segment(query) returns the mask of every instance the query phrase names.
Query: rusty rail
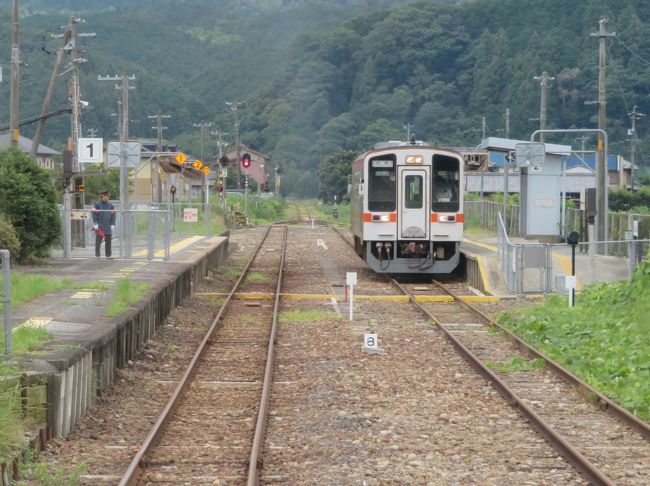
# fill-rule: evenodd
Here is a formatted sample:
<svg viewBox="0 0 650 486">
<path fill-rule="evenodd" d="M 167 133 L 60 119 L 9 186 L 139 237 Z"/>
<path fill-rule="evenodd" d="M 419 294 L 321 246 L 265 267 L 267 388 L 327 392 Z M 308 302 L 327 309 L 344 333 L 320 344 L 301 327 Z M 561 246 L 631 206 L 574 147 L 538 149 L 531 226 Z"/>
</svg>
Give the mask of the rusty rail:
<svg viewBox="0 0 650 486">
<path fill-rule="evenodd" d="M 269 226 L 254 251 L 212 323 L 181 378 L 174 392 L 163 409 L 158 418 L 140 447 L 120 481 L 119 486 L 132 486 L 136 484 L 144 468 L 143 464 L 146 456 L 158 442 L 173 414 L 180 404 L 182 395 L 191 382 L 200 361 L 214 333 L 218 329 L 220 321 L 233 299 L 235 293 L 270 232 L 271 226 Z"/>
<path fill-rule="evenodd" d="M 279 271 L 274 304 L 272 326 L 269 341 L 263 386 L 253 442 L 249 463 L 247 486 L 257 486 L 259 483 L 259 470 L 263 466 L 260 458 L 265 439 L 268 416 L 268 408 L 273 378 L 273 373 L 275 353 L 275 345 L 277 330 L 278 313 L 280 302 L 280 298 L 286 251 L 288 227 L 284 226 L 285 230 Z"/>
<path fill-rule="evenodd" d="M 496 388 L 505 399 L 519 408 L 524 416 L 529 419 L 533 427 L 547 439 L 562 455 L 572 465 L 594 485 L 614 486 L 612 480 L 596 467 L 583 455 L 558 433 L 531 408 L 502 380 L 491 370 L 487 367 L 443 325 L 439 321 L 436 317 L 423 307 L 407 289 L 393 279 L 392 281 L 409 299 L 417 308 L 435 322 L 437 326 L 465 359 L 482 375 L 492 382 Z"/>
</svg>

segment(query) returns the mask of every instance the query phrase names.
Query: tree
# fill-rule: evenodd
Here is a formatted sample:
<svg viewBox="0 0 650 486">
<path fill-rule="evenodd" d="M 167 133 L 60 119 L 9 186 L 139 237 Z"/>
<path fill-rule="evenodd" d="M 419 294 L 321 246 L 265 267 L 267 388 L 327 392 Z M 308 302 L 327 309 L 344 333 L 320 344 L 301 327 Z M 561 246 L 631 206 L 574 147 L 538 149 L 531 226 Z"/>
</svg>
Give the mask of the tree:
<svg viewBox="0 0 650 486">
<path fill-rule="evenodd" d="M 342 151 L 326 159 L 321 164 L 318 173 L 320 184 L 319 197 L 328 200 L 333 200 L 335 195 L 340 202 L 347 191 L 348 177 L 351 173 L 352 163 L 355 159 L 357 153 L 353 151 Z"/>
<path fill-rule="evenodd" d="M 14 228 L 20 241 L 21 246 L 17 260 L 22 261 L 36 257 L 48 256 L 50 250 L 59 239 L 61 226 L 58 210 L 56 204 L 56 192 L 53 183 L 44 169 L 38 166 L 35 161 L 16 149 L 0 150 L 0 214 L 4 216 Z"/>
</svg>

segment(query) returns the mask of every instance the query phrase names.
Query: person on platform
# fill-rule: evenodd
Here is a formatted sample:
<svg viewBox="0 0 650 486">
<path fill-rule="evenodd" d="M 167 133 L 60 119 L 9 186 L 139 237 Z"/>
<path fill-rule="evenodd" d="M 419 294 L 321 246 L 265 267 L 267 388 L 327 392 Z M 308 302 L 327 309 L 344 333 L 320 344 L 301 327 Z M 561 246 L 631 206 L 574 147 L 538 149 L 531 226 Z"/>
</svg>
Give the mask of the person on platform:
<svg viewBox="0 0 650 486">
<path fill-rule="evenodd" d="M 114 205 L 109 202 L 110 193 L 108 189 L 100 192 L 100 200 L 95 203 L 92 210 L 93 230 L 96 234 L 95 249 L 95 255 L 98 259 L 101 255 L 101 242 L 105 241 L 105 254 L 106 258 L 112 258 L 112 235 L 115 229 L 116 211 Z"/>
</svg>

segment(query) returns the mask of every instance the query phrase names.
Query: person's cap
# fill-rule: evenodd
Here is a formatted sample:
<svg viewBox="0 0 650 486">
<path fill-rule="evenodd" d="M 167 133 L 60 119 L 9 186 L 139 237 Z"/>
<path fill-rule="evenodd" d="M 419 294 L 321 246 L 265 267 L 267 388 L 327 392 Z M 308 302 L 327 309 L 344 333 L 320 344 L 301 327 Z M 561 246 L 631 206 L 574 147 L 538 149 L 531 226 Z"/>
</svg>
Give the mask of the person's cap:
<svg viewBox="0 0 650 486">
<path fill-rule="evenodd" d="M 100 191 L 100 195 L 109 194 L 110 192 L 111 191 L 107 189 L 105 190 Z"/>
</svg>

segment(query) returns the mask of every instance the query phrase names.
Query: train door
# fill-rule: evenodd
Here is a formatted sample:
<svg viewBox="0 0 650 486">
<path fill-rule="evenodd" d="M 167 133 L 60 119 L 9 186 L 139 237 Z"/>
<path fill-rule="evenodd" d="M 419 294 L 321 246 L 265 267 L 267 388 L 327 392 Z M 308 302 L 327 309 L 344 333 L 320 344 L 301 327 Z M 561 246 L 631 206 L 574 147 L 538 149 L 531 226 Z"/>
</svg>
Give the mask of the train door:
<svg viewBox="0 0 650 486">
<path fill-rule="evenodd" d="M 429 181 L 429 167 L 423 166 L 418 168 L 404 167 L 399 167 L 399 219 L 400 233 L 402 238 L 414 238 L 429 239 L 429 219 L 428 214 L 429 202 L 428 191 Z"/>
</svg>

